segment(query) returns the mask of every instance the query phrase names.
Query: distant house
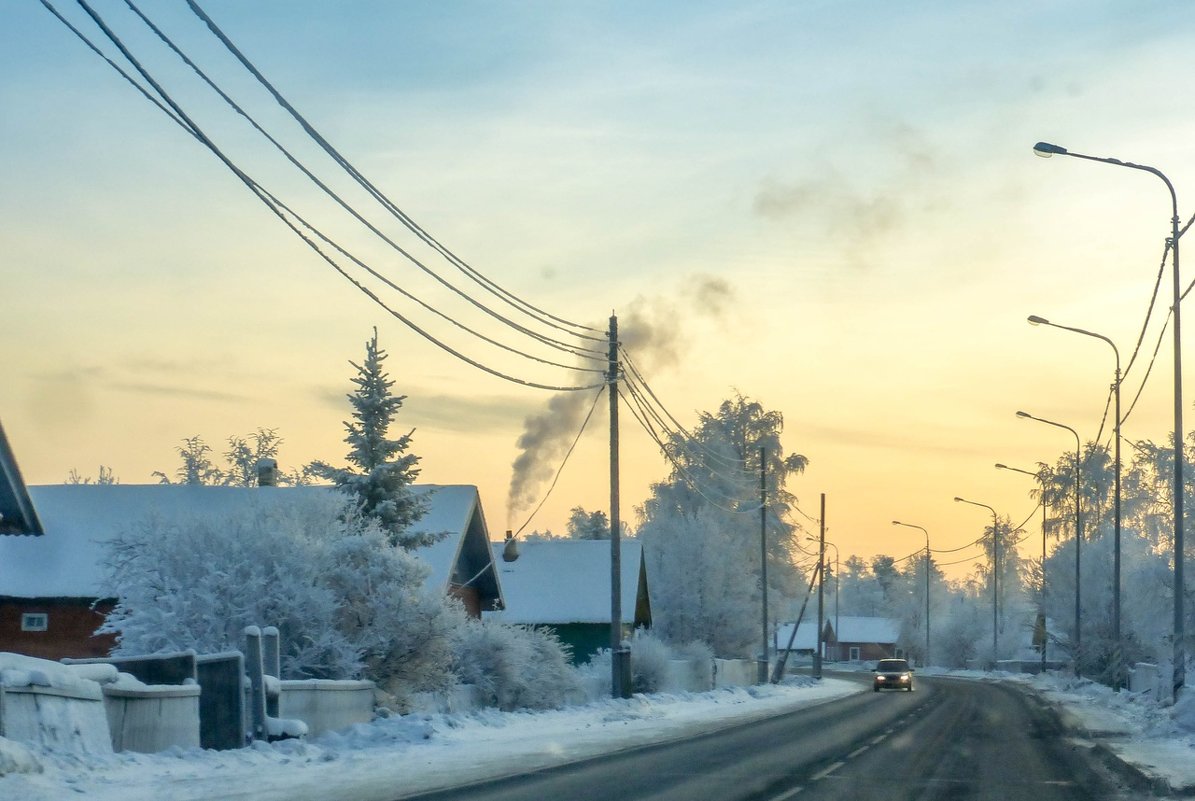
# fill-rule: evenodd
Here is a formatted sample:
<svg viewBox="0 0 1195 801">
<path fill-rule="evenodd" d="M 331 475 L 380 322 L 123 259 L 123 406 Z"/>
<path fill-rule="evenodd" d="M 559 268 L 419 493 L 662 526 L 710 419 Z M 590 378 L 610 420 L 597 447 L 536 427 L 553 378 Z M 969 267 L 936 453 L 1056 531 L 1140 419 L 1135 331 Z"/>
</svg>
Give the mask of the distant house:
<svg viewBox="0 0 1195 801">
<path fill-rule="evenodd" d="M 903 650 L 898 646 L 901 630 L 900 620 L 878 617 L 840 616 L 837 621 L 837 628 L 833 618 L 827 618 L 826 651 L 826 658 L 836 661 L 872 661 L 884 658 L 904 656 Z"/>
<path fill-rule="evenodd" d="M 485 615 L 509 624 L 543 626 L 552 630 L 571 648 L 574 663 L 586 662 L 598 650 L 611 647 L 611 546 L 609 540 L 537 539 L 516 542 L 517 558 L 510 562 L 503 559 L 504 543 L 493 543 L 496 564 L 500 573 L 506 609 Z M 623 636 L 629 637 L 633 629 L 652 625 L 648 579 L 641 544 L 635 539 L 622 539 L 620 551 L 621 621 Z"/>
<path fill-rule="evenodd" d="M 796 636 L 793 638 L 793 623 L 781 624 L 776 630 L 774 638 L 774 647 L 777 653 L 789 649 L 790 656 L 806 656 L 811 657 L 816 652 L 817 644 L 817 624 L 815 620 L 803 620 L 797 628 Z M 828 623 L 823 630 L 823 639 L 829 635 L 829 628 Z"/>
<path fill-rule="evenodd" d="M 102 568 L 106 543 L 136 523 L 155 518 L 168 521 L 260 503 L 289 503 L 298 493 L 333 492 L 331 487 L 250 488 L 173 485 L 61 485 L 30 486 L 28 494 L 44 527 L 44 537 L 0 537 L 0 649 L 50 659 L 107 655 L 115 639 L 93 633 L 117 601 Z M 428 498 L 428 513 L 416 526 L 423 531 L 448 532 L 442 541 L 414 552 L 429 564 L 428 587 L 461 599 L 471 614 L 502 607 L 502 592 L 489 548 L 488 535 L 476 487 L 419 485 L 413 489 Z"/>
</svg>

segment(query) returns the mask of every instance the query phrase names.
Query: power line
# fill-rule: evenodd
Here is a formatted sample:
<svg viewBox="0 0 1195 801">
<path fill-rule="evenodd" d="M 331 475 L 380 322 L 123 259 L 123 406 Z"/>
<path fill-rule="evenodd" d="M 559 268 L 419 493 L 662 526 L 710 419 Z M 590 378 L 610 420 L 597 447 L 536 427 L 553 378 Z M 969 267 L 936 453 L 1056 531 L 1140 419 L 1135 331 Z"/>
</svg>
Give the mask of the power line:
<svg viewBox="0 0 1195 801">
<path fill-rule="evenodd" d="M 1121 419 L 1121 426 L 1129 418 L 1137 403 L 1150 376 L 1165 335 L 1170 320 L 1173 314 L 1173 309 L 1168 314 L 1159 333 L 1159 337 L 1142 381 L 1128 409 Z"/>
<path fill-rule="evenodd" d="M 326 236 L 233 163 L 157 82 L 132 54 L 101 17 L 85 0 L 76 0 L 124 57 L 170 108 L 171 112 L 148 95 L 147 91 L 109 59 L 74 26 L 70 25 L 47 0 L 41 0 L 42 4 L 95 52 L 102 57 L 179 125 L 206 147 L 227 167 L 277 216 L 338 272 L 372 300 L 408 327 L 438 347 L 461 360 L 494 376 L 525 386 L 556 391 L 579 391 L 603 386 L 605 382 L 582 386 L 556 386 L 525 380 L 494 369 L 452 348 L 385 303 L 373 292 L 351 276 L 313 241 L 297 227 L 287 215 L 363 269 L 381 280 L 386 281 L 370 267 L 354 257 Z"/>
<path fill-rule="evenodd" d="M 690 475 L 686 468 L 676 460 L 646 417 L 646 413 L 642 411 L 641 401 L 628 384 L 632 401 L 628 401 L 626 396 L 619 389 L 619 395 L 624 401 L 634 417 L 657 445 L 665 457 L 672 465 L 678 476 L 694 492 L 712 506 L 728 513 L 737 514 L 759 512 L 760 504 L 746 508 L 730 508 L 709 497 L 698 483 Z M 727 503 L 738 503 L 739 498 L 718 493 Z"/>
<path fill-rule="evenodd" d="M 542 315 L 540 322 L 561 329 L 559 323 L 584 331 L 602 333 L 597 329 L 571 322 L 547 313 L 516 297 L 482 275 L 436 240 L 370 182 L 300 114 L 236 46 L 194 0 L 187 0 L 188 5 L 230 52 L 296 121 L 321 148 L 368 192 L 414 233 L 480 285 L 529 316 Z M 604 338 L 570 331 L 569 334 L 604 343 Z"/>
<path fill-rule="evenodd" d="M 579 348 L 533 331 L 500 314 L 469 295 L 444 278 L 386 235 L 318 177 L 283 145 L 260 125 L 257 120 L 223 90 L 156 25 L 130 0 L 125 0 L 126 4 L 165 45 L 173 52 L 227 104 L 242 117 L 298 170 L 338 205 L 392 249 L 440 284 L 485 313 L 514 329 L 546 345 L 583 358 L 596 359 L 592 354 L 600 354 L 604 362 L 605 354 L 592 349 Z M 515 349 L 501 344 L 454 320 L 387 281 L 391 286 L 435 313 L 471 334 L 499 347 L 517 354 L 528 356 Z M 604 373 L 604 368 L 582 368 L 530 357 L 553 366 Z"/>
</svg>

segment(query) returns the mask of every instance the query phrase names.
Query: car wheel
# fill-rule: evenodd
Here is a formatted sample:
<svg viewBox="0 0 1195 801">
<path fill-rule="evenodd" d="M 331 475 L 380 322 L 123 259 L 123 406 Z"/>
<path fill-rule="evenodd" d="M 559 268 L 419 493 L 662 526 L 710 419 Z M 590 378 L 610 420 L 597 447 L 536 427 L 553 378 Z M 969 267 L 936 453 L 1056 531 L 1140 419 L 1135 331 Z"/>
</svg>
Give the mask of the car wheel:
<svg viewBox="0 0 1195 801">
<path fill-rule="evenodd" d="M 881 689 L 877 686 L 873 687 L 874 692 L 877 692 L 877 694 L 880 690 Z"/>
</svg>

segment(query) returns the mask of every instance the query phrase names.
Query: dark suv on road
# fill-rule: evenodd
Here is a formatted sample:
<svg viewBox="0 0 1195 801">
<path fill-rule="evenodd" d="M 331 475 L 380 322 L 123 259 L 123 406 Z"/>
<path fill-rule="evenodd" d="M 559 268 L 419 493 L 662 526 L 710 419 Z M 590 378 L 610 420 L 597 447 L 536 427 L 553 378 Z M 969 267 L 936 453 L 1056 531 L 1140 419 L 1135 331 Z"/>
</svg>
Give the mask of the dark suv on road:
<svg viewBox="0 0 1195 801">
<path fill-rule="evenodd" d="M 885 688 L 896 689 L 902 689 L 910 692 L 914 691 L 913 672 L 906 659 L 881 659 L 876 665 L 873 688 L 876 693 Z"/>
</svg>

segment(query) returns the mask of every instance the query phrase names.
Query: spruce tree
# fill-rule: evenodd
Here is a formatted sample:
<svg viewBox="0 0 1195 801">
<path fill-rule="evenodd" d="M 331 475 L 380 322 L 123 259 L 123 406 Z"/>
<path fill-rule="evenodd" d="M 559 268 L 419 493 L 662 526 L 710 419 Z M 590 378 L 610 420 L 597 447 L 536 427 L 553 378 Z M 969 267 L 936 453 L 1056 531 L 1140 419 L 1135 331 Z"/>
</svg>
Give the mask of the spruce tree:
<svg viewBox="0 0 1195 801">
<path fill-rule="evenodd" d="M 376 327 L 371 339 L 367 341 L 365 358 L 361 364 L 349 361 L 358 373 L 351 380 L 357 387 L 347 397 L 353 408 L 352 420 L 345 422 L 349 468 L 333 468 L 323 463 L 313 463 L 312 469 L 335 484 L 353 497 L 364 514 L 377 520 L 392 544 L 409 549 L 432 543 L 444 534 L 414 534 L 408 530 L 426 511 L 426 503 L 410 489 L 420 471 L 417 467 L 420 457 L 408 452 L 414 430 L 396 439 L 388 438 L 392 423 L 406 396 L 392 394 L 393 383 L 382 366 L 388 354 L 378 348 Z"/>
</svg>

